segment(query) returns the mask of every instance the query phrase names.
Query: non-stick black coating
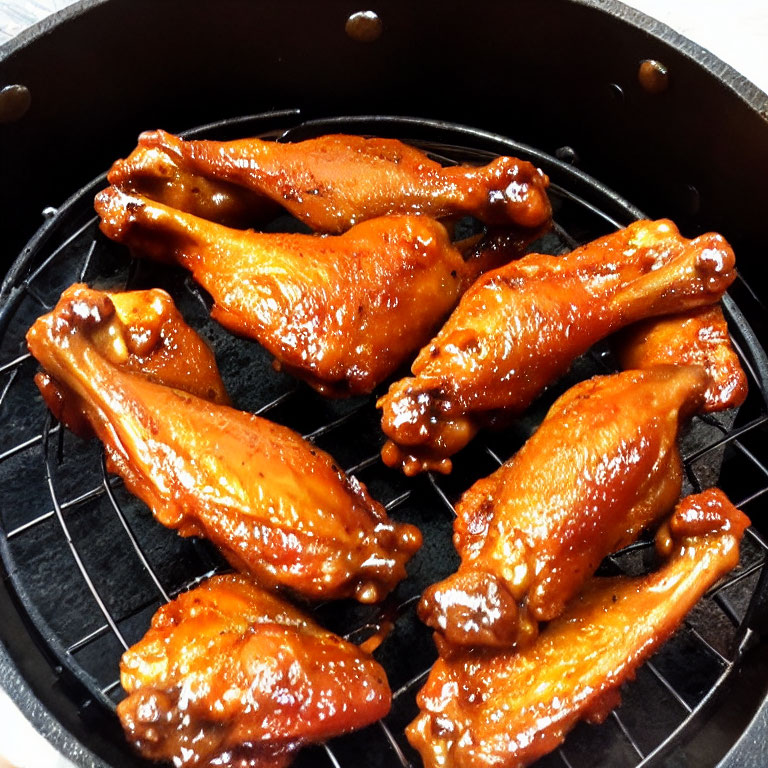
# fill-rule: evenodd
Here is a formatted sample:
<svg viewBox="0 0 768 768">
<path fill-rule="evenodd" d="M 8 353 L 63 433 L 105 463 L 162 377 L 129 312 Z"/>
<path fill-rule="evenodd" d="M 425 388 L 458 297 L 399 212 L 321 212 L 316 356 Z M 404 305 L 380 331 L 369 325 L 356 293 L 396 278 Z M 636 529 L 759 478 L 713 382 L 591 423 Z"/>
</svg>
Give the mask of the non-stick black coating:
<svg viewBox="0 0 768 768">
<path fill-rule="evenodd" d="M 40 223 L 42 208 L 59 204 L 73 191 L 104 170 L 115 157 L 115 146 L 127 154 L 140 130 L 157 126 L 174 130 L 231 116 L 279 108 L 301 108 L 303 116 L 363 113 L 420 115 L 470 124 L 515 137 L 551 153 L 566 145 L 574 148 L 581 167 L 653 215 L 671 216 L 689 236 L 705 228 L 721 230 L 736 246 L 742 272 L 758 287 L 764 249 L 768 144 L 768 98 L 724 64 L 664 26 L 612 0 L 477 0 L 473 3 L 381 0 L 373 6 L 383 21 L 383 33 L 375 43 L 354 42 L 344 33 L 345 20 L 363 7 L 344 0 L 259 2 L 252 0 L 88 0 L 35 27 L 0 49 L 0 87 L 19 83 L 31 89 L 32 107 L 22 119 L 0 126 L 0 274 L 6 270 Z M 77 692 L 63 691 L 25 637 L 22 623 L 13 618 L 12 597 L 1 584 L 2 639 L 12 653 L 0 646 L 0 673 L 23 708 L 61 749 L 86 766 L 90 759 L 58 723 L 77 732 L 88 726 L 76 709 Z M 734 697 L 746 705 L 725 726 L 709 729 L 720 741 L 733 739 L 744 729 L 765 691 L 746 684 Z M 640 60 L 660 59 L 671 73 L 667 92 L 653 96 L 644 92 L 635 77 Z M 763 740 L 764 711 L 737 745 L 735 766 L 763 765 L 753 746 Z M 57 715 L 53 719 L 40 706 L 27 683 Z M 765 675 L 747 670 L 744 680 L 765 680 Z"/>
</svg>

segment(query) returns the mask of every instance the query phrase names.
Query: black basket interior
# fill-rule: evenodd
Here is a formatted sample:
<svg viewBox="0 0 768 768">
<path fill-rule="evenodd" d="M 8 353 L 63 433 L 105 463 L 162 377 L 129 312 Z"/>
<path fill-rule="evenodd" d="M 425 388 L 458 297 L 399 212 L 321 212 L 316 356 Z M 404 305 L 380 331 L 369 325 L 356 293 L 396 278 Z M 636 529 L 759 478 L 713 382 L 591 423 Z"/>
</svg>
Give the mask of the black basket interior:
<svg viewBox="0 0 768 768">
<path fill-rule="evenodd" d="M 482 435 L 456 457 L 453 475 L 406 478 L 382 465 L 378 453 L 383 441 L 374 397 L 330 401 L 273 368 L 268 354 L 254 342 L 233 337 L 209 318 L 210 298 L 180 269 L 131 260 L 126 249 L 100 235 L 92 206 L 93 195 L 107 184 L 102 176 L 53 211 L 5 280 L 0 319 L 0 554 L 22 616 L 29 622 L 56 675 L 75 698 L 82 717 L 108 732 L 116 748 L 107 758 L 112 766 L 145 766 L 123 742 L 112 710 L 123 695 L 117 676 L 121 651 L 142 637 L 157 607 L 227 565 L 206 541 L 182 538 L 154 521 L 148 509 L 125 490 L 120 480 L 106 473 L 100 443 L 78 439 L 51 419 L 32 380 L 38 364 L 27 353 L 23 336 L 36 317 L 53 307 L 62 290 L 77 280 L 108 289 L 162 287 L 171 294 L 188 322 L 212 345 L 234 404 L 293 428 L 335 456 L 348 473 L 356 475 L 395 518 L 421 527 L 426 542 L 409 567 L 409 577 L 381 607 L 365 607 L 346 601 L 313 607 L 322 624 L 358 642 L 394 617 L 394 629 L 375 654 L 387 671 L 395 699 L 391 714 L 359 733 L 304 750 L 297 766 L 419 766 L 421 761 L 405 740 L 403 729 L 416 714 L 415 697 L 435 656 L 430 631 L 416 620 L 414 604 L 425 587 L 455 570 L 458 560 L 451 543 L 453 504 L 471 483 L 494 470 L 524 443 L 556 397 L 578 380 L 617 369 L 607 345 L 598 345 L 508 430 Z M 724 686 L 764 616 L 765 590 L 760 588 L 766 545 L 758 513 L 768 487 L 764 426 L 768 417 L 764 352 L 734 299 L 724 302 L 734 341 L 749 377 L 750 395 L 739 411 L 695 418 L 682 437 L 687 493 L 718 484 L 755 522 L 744 541 L 740 566 L 698 604 L 674 638 L 623 688 L 623 704 L 600 726 L 578 725 L 561 748 L 536 765 L 621 768 L 659 763 L 667 746 L 700 719 L 702 711 Z M 419 146 L 444 163 L 485 161 L 502 152 L 534 161 L 550 175 L 555 227 L 531 249 L 558 254 L 641 217 L 640 211 L 570 165 L 567 147 L 554 158 L 508 139 L 460 126 L 405 118 L 345 118 L 305 122 L 297 112 L 281 112 L 234 120 L 190 131 L 186 134 L 225 139 L 248 135 L 294 140 L 333 131 L 394 136 Z M 603 573 L 637 573 L 649 567 L 650 539 L 643 540 L 606 560 Z M 295 220 L 282 216 L 271 228 L 297 228 Z M 748 295 L 749 285 L 733 293 Z"/>
</svg>

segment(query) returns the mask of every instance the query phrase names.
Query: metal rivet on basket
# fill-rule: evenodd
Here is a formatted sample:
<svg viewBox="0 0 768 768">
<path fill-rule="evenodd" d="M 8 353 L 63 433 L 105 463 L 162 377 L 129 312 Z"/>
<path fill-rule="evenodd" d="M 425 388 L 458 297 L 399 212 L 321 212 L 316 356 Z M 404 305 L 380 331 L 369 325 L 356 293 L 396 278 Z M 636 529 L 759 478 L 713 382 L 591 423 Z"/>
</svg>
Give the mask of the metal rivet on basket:
<svg viewBox="0 0 768 768">
<path fill-rule="evenodd" d="M 382 22 L 378 14 L 373 11 L 368 10 L 366 11 L 359 11 L 350 15 L 346 22 L 345 31 L 350 38 L 359 42 L 372 42 L 379 38 L 382 32 L 383 27 Z"/>
<path fill-rule="evenodd" d="M 572 165 L 576 165 L 579 159 L 575 150 L 569 146 L 563 146 L 554 151 L 557 158 L 564 162 Z"/>
<path fill-rule="evenodd" d="M 694 185 L 689 184 L 684 187 L 682 199 L 683 207 L 685 211 L 688 215 L 696 215 L 700 212 L 701 206 L 701 199 L 699 191 Z"/>
<path fill-rule="evenodd" d="M 638 80 L 642 88 L 647 92 L 651 94 L 658 94 L 666 90 L 669 84 L 669 73 L 665 65 L 658 61 L 653 59 L 644 59 L 640 64 L 638 71 Z"/>
<path fill-rule="evenodd" d="M 624 91 L 622 87 L 616 83 L 609 83 L 608 90 L 612 101 L 617 104 L 622 104 L 625 100 L 625 95 Z"/>
<path fill-rule="evenodd" d="M 31 105 L 31 93 L 27 87 L 19 84 L 14 84 L 3 87 L 0 91 L 0 123 L 10 123 L 18 120 L 25 115 Z"/>
</svg>

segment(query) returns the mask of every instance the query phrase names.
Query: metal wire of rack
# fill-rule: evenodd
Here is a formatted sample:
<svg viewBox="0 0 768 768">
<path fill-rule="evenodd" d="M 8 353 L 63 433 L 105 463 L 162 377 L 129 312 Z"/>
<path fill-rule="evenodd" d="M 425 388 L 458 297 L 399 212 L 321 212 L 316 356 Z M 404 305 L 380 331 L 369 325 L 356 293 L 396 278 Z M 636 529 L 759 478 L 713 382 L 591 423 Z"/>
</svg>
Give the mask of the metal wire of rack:
<svg viewBox="0 0 768 768">
<path fill-rule="evenodd" d="M 378 457 L 382 440 L 371 398 L 329 401 L 271 369 L 266 353 L 253 343 L 231 337 L 208 318 L 209 297 L 179 270 L 129 261 L 122 249 L 99 235 L 91 206 L 92 194 L 105 184 L 103 177 L 79 192 L 49 218 L 4 283 L 0 316 L 0 467 L 0 556 L 18 599 L 59 676 L 79 685 L 82 709 L 109 718 L 122 693 L 117 676 L 119 654 L 142 636 L 154 611 L 163 603 L 227 566 L 207 542 L 182 538 L 156 524 L 144 506 L 126 492 L 120 480 L 109 476 L 99 446 L 81 441 L 58 426 L 42 404 L 32 381 L 36 362 L 25 352 L 24 333 L 35 317 L 51 308 L 64 288 L 77 280 L 112 288 L 157 285 L 169 291 L 189 323 L 212 343 L 232 398 L 239 406 L 292 427 L 329 452 L 364 483 L 392 516 L 421 526 L 426 543 L 411 565 L 409 577 L 380 608 L 328 603 L 315 608 L 322 624 L 358 642 L 390 620 L 395 627 L 377 653 L 388 673 L 394 696 L 390 716 L 365 730 L 303 751 L 296 765 L 418 766 L 420 761 L 403 737 L 403 728 L 416 713 L 415 697 L 435 656 L 429 632 L 415 617 L 414 605 L 424 587 L 456 569 L 450 536 L 455 503 L 461 492 L 513 454 L 535 428 L 554 398 L 576 380 L 615 369 L 608 346 L 600 345 L 576 363 L 566 378 L 551 388 L 517 424 L 502 433 L 484 435 L 456 457 L 454 474 L 409 480 L 385 468 Z M 752 603 L 763 585 L 768 544 L 755 526 L 747 532 L 739 567 L 703 599 L 671 642 L 639 670 L 636 682 L 623 688 L 624 704 L 601 726 L 578 725 L 561 747 L 537 766 L 651 766 L 668 744 L 690 725 L 728 677 L 751 636 Z M 557 254 L 638 218 L 642 214 L 603 186 L 550 156 L 502 138 L 458 126 L 407 119 L 355 118 L 301 122 L 296 111 L 240 119 L 198 129 L 195 133 L 248 133 L 295 139 L 341 129 L 348 132 L 390 134 L 411 140 L 446 162 L 484 160 L 502 151 L 535 160 L 551 175 L 556 227 L 535 248 Z M 687 493 L 719 483 L 744 512 L 759 508 L 768 490 L 768 462 L 762 448 L 768 413 L 765 355 L 735 303 L 725 302 L 737 349 L 750 379 L 750 397 L 738 413 L 696 417 L 682 438 Z M 606 560 L 602 571 L 634 573 L 648 567 L 651 540 L 646 538 Z M 144 765 L 125 748 L 124 765 Z"/>
</svg>

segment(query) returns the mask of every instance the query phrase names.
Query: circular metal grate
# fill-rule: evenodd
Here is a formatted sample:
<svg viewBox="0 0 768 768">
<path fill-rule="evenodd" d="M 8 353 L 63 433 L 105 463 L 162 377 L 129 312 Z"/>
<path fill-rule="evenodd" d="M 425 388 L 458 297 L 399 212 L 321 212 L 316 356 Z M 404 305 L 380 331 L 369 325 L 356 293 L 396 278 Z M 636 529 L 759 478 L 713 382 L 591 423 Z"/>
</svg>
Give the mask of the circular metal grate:
<svg viewBox="0 0 768 768">
<path fill-rule="evenodd" d="M 376 654 L 388 673 L 395 699 L 390 716 L 363 731 L 302 752 L 299 766 L 419 766 L 419 759 L 404 739 L 403 728 L 416 715 L 415 697 L 435 656 L 430 631 L 415 618 L 415 603 L 425 587 L 455 570 L 458 560 L 451 543 L 453 504 L 471 483 L 494 470 L 523 444 L 557 396 L 578 380 L 616 369 L 607 346 L 601 344 L 575 363 L 567 377 L 545 393 L 513 427 L 497 434 L 484 434 L 455 458 L 453 475 L 408 479 L 384 467 L 378 456 L 383 441 L 373 397 L 330 401 L 272 369 L 268 355 L 257 344 L 231 336 L 209 318 L 210 298 L 180 269 L 130 260 L 126 249 L 100 236 L 92 206 L 93 195 L 107 184 L 102 176 L 53 211 L 9 273 L 0 297 L 0 554 L 10 584 L 61 682 L 75 689 L 82 716 L 96 723 L 114 722 L 113 708 L 123 695 L 117 677 L 121 651 L 143 635 L 155 610 L 167 600 L 227 565 L 206 541 L 184 539 L 155 522 L 147 508 L 107 474 L 99 443 L 81 441 L 52 421 L 32 380 L 38 364 L 27 354 L 23 335 L 37 316 L 53 307 L 62 290 L 77 280 L 107 289 L 161 287 L 171 294 L 188 322 L 214 346 L 224 380 L 235 404 L 293 428 L 328 452 L 363 482 L 394 518 L 419 525 L 426 543 L 409 566 L 409 577 L 381 607 L 366 607 L 346 602 L 322 604 L 314 609 L 322 624 L 359 642 L 384 621 L 394 620 L 394 628 Z M 745 537 L 740 566 L 700 602 L 675 637 L 623 689 L 623 704 L 600 726 L 578 725 L 560 749 L 536 765 L 581 768 L 636 766 L 659 763 L 666 749 L 692 727 L 724 686 L 750 639 L 768 590 L 760 587 L 767 546 L 757 525 Z M 531 249 L 558 254 L 639 218 L 641 212 L 567 163 L 508 139 L 461 126 L 406 118 L 363 117 L 303 122 L 297 112 L 279 112 L 227 121 L 186 133 L 220 140 L 245 135 L 296 140 L 333 131 L 394 136 L 419 146 L 444 163 L 483 162 L 503 152 L 534 161 L 550 175 L 555 227 Z M 734 301 L 725 301 L 734 340 L 750 380 L 750 396 L 738 412 L 695 418 L 682 437 L 687 493 L 718 484 L 748 515 L 761 505 L 768 490 L 768 469 L 761 437 L 768 416 L 765 354 Z M 648 567 L 649 540 L 643 540 L 605 561 L 603 573 L 636 573 Z M 142 766 L 115 730 L 119 765 Z M 272 228 L 296 227 L 292 219 L 282 216 Z"/>
</svg>

